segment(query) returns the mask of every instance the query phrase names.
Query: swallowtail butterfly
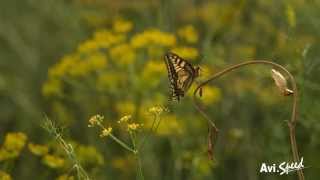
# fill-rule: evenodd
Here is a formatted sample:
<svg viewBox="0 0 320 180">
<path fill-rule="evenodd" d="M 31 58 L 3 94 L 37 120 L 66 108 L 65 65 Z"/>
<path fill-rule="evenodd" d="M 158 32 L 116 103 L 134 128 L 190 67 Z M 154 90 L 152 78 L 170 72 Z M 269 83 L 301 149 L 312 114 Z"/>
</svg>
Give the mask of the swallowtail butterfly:
<svg viewBox="0 0 320 180">
<path fill-rule="evenodd" d="M 179 101 L 181 96 L 182 98 L 184 95 L 190 87 L 196 77 L 197 78 L 199 75 L 199 67 L 195 67 L 185 60 L 177 55 L 173 53 L 170 52 L 165 55 L 165 61 L 168 73 L 168 77 L 170 82 L 170 100 L 174 100 Z"/>
</svg>

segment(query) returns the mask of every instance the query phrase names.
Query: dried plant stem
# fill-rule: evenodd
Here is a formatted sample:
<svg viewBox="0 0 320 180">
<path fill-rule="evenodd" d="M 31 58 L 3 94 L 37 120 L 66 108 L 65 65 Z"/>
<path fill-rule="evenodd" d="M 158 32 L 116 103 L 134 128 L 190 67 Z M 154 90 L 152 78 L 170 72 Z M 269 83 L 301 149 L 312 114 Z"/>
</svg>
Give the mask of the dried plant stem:
<svg viewBox="0 0 320 180">
<path fill-rule="evenodd" d="M 243 66 L 261 64 L 273 66 L 273 67 L 278 69 L 286 73 L 290 79 L 293 91 L 293 101 L 291 119 L 288 123 L 289 130 L 290 136 L 291 149 L 292 151 L 294 161 L 297 162 L 299 161 L 299 155 L 296 141 L 295 132 L 295 128 L 297 120 L 296 115 L 297 117 L 297 108 L 298 92 L 296 83 L 294 78 L 288 70 L 282 66 L 276 63 L 270 61 L 262 60 L 254 60 L 252 61 L 248 61 L 234 65 L 233 65 L 222 70 L 216 73 L 208 79 L 198 85 L 194 92 L 194 96 L 193 98 L 196 109 L 200 112 L 213 128 L 216 140 L 218 133 L 218 129 L 214 123 L 210 118 L 205 112 L 203 107 L 201 105 L 196 99 L 196 95 L 201 88 L 206 85 L 210 82 L 218 78 L 227 73 L 237 69 Z M 299 180 L 304 180 L 304 175 L 302 169 L 300 169 L 299 171 L 298 169 L 298 174 Z"/>
</svg>

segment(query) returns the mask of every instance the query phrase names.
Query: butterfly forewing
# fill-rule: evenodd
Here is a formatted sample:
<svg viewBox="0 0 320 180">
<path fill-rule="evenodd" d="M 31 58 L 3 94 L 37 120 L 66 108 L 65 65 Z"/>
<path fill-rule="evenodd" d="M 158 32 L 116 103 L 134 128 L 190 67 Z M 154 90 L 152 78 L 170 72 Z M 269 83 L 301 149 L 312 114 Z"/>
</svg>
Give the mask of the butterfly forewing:
<svg viewBox="0 0 320 180">
<path fill-rule="evenodd" d="M 185 92 L 188 90 L 196 76 L 196 71 L 194 67 L 189 63 L 188 62 L 177 55 L 173 53 L 166 53 L 165 58 L 166 65 L 168 72 L 168 76 L 170 83 L 170 88 L 171 94 L 170 99 L 173 100 L 180 100 L 180 97 L 183 97 Z"/>
</svg>

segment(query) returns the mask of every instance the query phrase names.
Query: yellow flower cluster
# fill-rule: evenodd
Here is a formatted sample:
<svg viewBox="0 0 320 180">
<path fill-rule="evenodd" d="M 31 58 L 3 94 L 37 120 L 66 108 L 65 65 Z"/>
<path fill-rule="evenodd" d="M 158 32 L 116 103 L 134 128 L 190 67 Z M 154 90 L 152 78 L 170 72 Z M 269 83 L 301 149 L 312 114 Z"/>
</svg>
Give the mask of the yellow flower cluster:
<svg viewBox="0 0 320 180">
<path fill-rule="evenodd" d="M 101 128 L 102 130 L 100 136 L 101 137 L 106 137 L 110 135 L 111 135 L 112 131 L 112 127 L 109 127 L 107 128 L 102 125 L 103 119 L 104 121 L 104 116 L 99 115 L 95 115 L 93 116 L 89 119 L 89 123 L 88 127 L 93 127 L 97 126 Z"/>
<path fill-rule="evenodd" d="M 154 106 L 148 109 L 148 111 L 149 113 L 154 114 L 159 116 L 160 115 L 164 112 L 168 112 L 168 108 L 163 107 L 159 106 Z"/>
<path fill-rule="evenodd" d="M 202 91 L 203 91 L 202 94 L 202 98 L 201 98 L 203 103 L 207 105 L 209 105 L 213 103 L 218 102 L 221 98 L 221 93 L 220 89 L 212 86 L 205 86 Z"/>
<path fill-rule="evenodd" d="M 131 45 L 135 48 L 140 48 L 147 47 L 153 45 L 161 46 L 166 47 L 171 47 L 175 45 L 176 43 L 176 38 L 173 34 L 165 32 L 163 32 L 157 29 L 148 29 L 139 34 L 134 35 L 131 40 Z"/>
<path fill-rule="evenodd" d="M 126 115 L 122 117 L 121 117 L 119 121 L 117 122 L 120 124 L 125 124 L 127 126 L 127 130 L 130 132 L 135 131 L 141 128 L 142 128 L 143 124 L 136 123 L 132 122 L 130 122 L 132 119 L 132 115 Z"/>
<path fill-rule="evenodd" d="M 184 46 L 179 46 L 181 47 L 176 47 L 172 49 L 172 53 L 173 52 L 184 58 L 189 60 L 193 60 L 199 56 L 198 50 L 196 48 Z"/>
<path fill-rule="evenodd" d="M 145 82 L 145 85 L 149 87 L 154 87 L 158 85 L 161 79 L 160 77 L 166 73 L 166 68 L 163 62 L 164 61 L 156 60 L 151 60 L 153 59 L 149 60 L 148 61 L 145 66 L 142 72 L 141 77 Z"/>
<path fill-rule="evenodd" d="M 49 146 L 36 144 L 30 143 L 29 142 L 28 147 L 30 151 L 31 152 L 36 155 L 38 156 L 42 156 L 47 154 L 49 149 L 48 147 Z"/>
<path fill-rule="evenodd" d="M 0 170 L 0 179 L 3 180 L 11 180 L 12 179 L 10 175 L 5 172 Z"/>
<path fill-rule="evenodd" d="M 102 133 L 101 131 L 100 137 L 106 137 L 110 135 L 112 131 L 112 127 L 107 127 L 109 128 L 103 128 Z"/>
<path fill-rule="evenodd" d="M 187 42 L 190 43 L 197 43 L 198 41 L 198 34 L 194 27 L 192 25 L 188 25 L 183 27 L 178 30 L 178 35 Z"/>
<path fill-rule="evenodd" d="M 75 148 L 77 156 L 77 157 L 80 162 L 80 164 L 87 166 L 91 166 L 93 167 L 96 165 L 103 165 L 104 163 L 104 158 L 102 154 L 93 146 L 90 146 L 78 145 L 76 149 Z"/>
<path fill-rule="evenodd" d="M 182 123 L 179 123 L 177 117 L 174 115 L 167 115 L 162 118 L 165 120 L 165 121 L 160 124 L 158 129 L 157 132 L 160 135 L 165 136 L 176 135 L 183 134 L 185 132 L 185 128 Z"/>
<path fill-rule="evenodd" d="M 19 132 L 10 133 L 6 134 L 5 140 L 3 145 L 0 150 L 0 161 L 4 160 L 18 157 L 25 145 L 27 140 L 27 136 L 23 133 Z"/>
<path fill-rule="evenodd" d="M 62 174 L 64 175 L 60 175 L 60 176 L 55 179 L 57 180 L 72 180 L 76 179 L 72 176 L 67 175 L 69 174 Z"/>
<path fill-rule="evenodd" d="M 142 128 L 143 124 L 133 123 L 128 123 L 127 125 L 127 129 L 129 132 L 138 130 L 138 129 Z"/>
<path fill-rule="evenodd" d="M 128 44 L 123 43 L 118 45 L 117 45 L 110 49 L 110 54 L 113 59 L 116 60 L 115 62 L 120 65 L 128 65 L 134 63 L 134 62 L 136 59 L 136 54 L 133 48 Z"/>
<path fill-rule="evenodd" d="M 89 53 L 102 49 L 108 48 L 118 43 L 125 41 L 126 37 L 124 34 L 112 32 L 112 31 L 103 29 L 105 30 L 100 30 L 95 33 L 93 38 L 86 41 L 80 44 L 78 48 L 78 52 L 81 53 Z"/>
<path fill-rule="evenodd" d="M 136 108 L 135 104 L 131 101 L 128 100 L 126 101 L 117 102 L 116 105 L 116 109 L 119 114 L 131 114 L 135 113 L 136 109 Z"/>
<path fill-rule="evenodd" d="M 88 127 L 93 127 L 97 125 L 101 124 L 104 118 L 104 116 L 97 114 L 99 115 L 95 115 L 93 116 L 89 119 L 89 123 Z"/>
<path fill-rule="evenodd" d="M 121 19 L 118 19 L 114 21 L 113 26 L 114 27 L 112 27 L 115 32 L 122 33 L 126 33 L 132 30 L 133 26 L 133 23 L 129 21 Z"/>
<path fill-rule="evenodd" d="M 50 167 L 50 168 L 54 168 L 54 169 L 63 167 L 65 164 L 65 160 L 62 158 L 58 156 L 54 155 L 52 155 L 48 154 L 44 156 L 42 160 L 44 164 Z"/>
</svg>

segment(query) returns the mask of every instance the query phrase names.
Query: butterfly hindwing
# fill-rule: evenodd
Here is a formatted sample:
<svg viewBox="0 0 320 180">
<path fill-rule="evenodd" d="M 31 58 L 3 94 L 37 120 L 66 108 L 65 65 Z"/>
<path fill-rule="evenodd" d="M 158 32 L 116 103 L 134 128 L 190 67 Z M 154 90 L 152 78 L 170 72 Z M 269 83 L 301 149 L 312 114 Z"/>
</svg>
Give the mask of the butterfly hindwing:
<svg viewBox="0 0 320 180">
<path fill-rule="evenodd" d="M 197 74 L 196 69 L 189 63 L 188 62 L 177 55 L 173 53 L 166 53 L 165 58 L 166 65 L 168 72 L 168 76 L 170 83 L 170 88 L 171 94 L 170 99 L 173 100 L 180 100 L 180 97 L 183 97 L 186 91 L 188 90 Z"/>
</svg>

